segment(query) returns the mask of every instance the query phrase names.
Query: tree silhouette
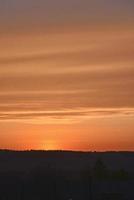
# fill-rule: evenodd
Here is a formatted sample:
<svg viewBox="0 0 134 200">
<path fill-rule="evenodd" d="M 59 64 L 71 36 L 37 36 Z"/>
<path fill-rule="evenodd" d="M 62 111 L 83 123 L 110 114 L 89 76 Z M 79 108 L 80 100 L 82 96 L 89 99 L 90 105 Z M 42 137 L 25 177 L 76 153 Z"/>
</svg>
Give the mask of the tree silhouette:
<svg viewBox="0 0 134 200">
<path fill-rule="evenodd" d="M 98 158 L 93 169 L 93 174 L 95 178 L 99 179 L 103 179 L 107 178 L 108 172 L 107 168 L 103 161 L 99 158 L 99 160 Z"/>
</svg>

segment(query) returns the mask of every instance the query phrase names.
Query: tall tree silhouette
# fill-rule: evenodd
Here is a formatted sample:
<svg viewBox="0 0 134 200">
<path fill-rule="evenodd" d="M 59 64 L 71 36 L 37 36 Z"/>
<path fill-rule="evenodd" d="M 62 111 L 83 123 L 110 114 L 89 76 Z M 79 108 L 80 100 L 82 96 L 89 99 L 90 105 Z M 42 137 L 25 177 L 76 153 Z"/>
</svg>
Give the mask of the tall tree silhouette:
<svg viewBox="0 0 134 200">
<path fill-rule="evenodd" d="M 98 158 L 94 166 L 93 170 L 93 174 L 95 178 L 99 179 L 103 179 L 107 178 L 108 172 L 107 168 L 103 161 L 101 161 L 103 160 L 99 158 L 99 160 Z"/>
</svg>

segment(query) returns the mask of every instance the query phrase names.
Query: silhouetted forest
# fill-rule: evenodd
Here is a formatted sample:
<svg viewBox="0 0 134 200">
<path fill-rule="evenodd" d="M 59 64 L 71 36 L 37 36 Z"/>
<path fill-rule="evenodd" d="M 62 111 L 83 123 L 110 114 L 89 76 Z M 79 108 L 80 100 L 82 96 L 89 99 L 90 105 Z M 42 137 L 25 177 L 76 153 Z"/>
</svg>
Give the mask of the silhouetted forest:
<svg viewBox="0 0 134 200">
<path fill-rule="evenodd" d="M 134 152 L 105 152 L 103 153 L 93 152 L 83 153 L 85 152 L 53 151 L 22 151 L 24 152 L 1 150 L 0 153 L 0 200 L 134 200 Z"/>
</svg>

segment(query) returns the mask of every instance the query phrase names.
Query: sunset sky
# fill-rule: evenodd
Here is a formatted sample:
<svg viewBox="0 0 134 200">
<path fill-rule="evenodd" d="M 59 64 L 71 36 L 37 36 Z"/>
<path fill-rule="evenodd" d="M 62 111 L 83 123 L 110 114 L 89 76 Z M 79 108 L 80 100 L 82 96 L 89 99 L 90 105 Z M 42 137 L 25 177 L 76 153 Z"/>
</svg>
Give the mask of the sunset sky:
<svg viewBox="0 0 134 200">
<path fill-rule="evenodd" d="M 37 149 L 52 150 L 56 149 L 69 150 L 95 151 L 116 150 L 134 150 L 134 0 L 128 0 L 40 0 L 4 0 L 0 2 L 0 148 L 21 150 L 30 149 Z"/>
</svg>

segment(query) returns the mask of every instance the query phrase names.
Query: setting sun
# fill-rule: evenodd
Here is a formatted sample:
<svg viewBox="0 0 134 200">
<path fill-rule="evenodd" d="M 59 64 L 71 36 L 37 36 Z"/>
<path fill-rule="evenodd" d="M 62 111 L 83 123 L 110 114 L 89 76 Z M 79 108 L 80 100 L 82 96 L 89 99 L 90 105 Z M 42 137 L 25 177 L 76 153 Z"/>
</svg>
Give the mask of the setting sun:
<svg viewBox="0 0 134 200">
<path fill-rule="evenodd" d="M 45 141 L 43 145 L 40 145 L 39 149 L 46 150 L 59 150 L 59 148 L 58 144 L 54 141 Z"/>
</svg>

